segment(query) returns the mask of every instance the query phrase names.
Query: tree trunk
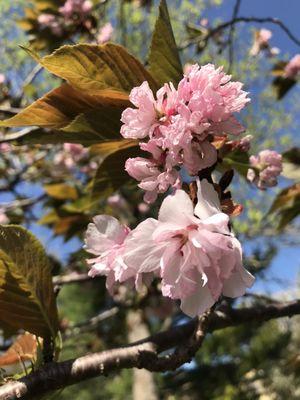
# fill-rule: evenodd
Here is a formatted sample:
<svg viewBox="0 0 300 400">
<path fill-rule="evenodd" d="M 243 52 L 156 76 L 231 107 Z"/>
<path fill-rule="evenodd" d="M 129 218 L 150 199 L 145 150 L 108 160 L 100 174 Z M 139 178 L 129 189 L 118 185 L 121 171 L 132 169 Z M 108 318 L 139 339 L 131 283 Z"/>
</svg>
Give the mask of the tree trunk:
<svg viewBox="0 0 300 400">
<path fill-rule="evenodd" d="M 153 374 L 145 369 L 138 369 L 134 368 L 133 371 L 133 389 L 132 387 L 133 400 L 158 400 Z M 147 326 L 143 320 L 141 311 L 129 311 L 127 318 L 128 329 L 129 331 L 128 336 L 129 342 L 135 342 L 149 336 L 150 334 Z"/>
</svg>

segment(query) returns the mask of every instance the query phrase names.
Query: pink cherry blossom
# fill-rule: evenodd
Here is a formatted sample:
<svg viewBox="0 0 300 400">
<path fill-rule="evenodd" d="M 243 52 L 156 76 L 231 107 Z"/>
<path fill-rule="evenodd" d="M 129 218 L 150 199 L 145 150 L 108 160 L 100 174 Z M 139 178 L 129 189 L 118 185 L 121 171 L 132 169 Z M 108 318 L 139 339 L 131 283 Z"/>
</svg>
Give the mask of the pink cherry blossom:
<svg viewBox="0 0 300 400">
<path fill-rule="evenodd" d="M 75 160 L 77 160 L 81 158 L 87 153 L 87 149 L 82 146 L 81 144 L 69 143 L 64 143 L 63 147 L 64 151 L 71 155 Z"/>
<path fill-rule="evenodd" d="M 203 27 L 207 27 L 209 23 L 209 20 L 206 18 L 201 18 L 200 23 Z"/>
<path fill-rule="evenodd" d="M 168 185 L 164 185 L 167 190 L 181 167 L 185 167 L 190 175 L 196 175 L 200 170 L 212 166 L 217 160 L 217 151 L 211 143 L 215 134 L 219 136 L 231 134 L 238 135 L 244 131 L 244 127 L 237 121 L 234 114 L 240 111 L 249 101 L 246 92 L 242 90 L 242 84 L 238 82 L 230 82 L 231 77 L 223 72 L 221 68 L 215 68 L 211 63 L 200 68 L 198 65 L 189 66 L 188 70 L 178 85 L 177 89 L 171 84 L 166 84 L 154 95 L 147 82 L 133 89 L 130 94 L 130 100 L 136 108 L 127 108 L 123 113 L 121 119 L 123 123 L 121 134 L 126 138 L 149 140 L 140 144 L 141 149 L 149 152 L 152 156 L 148 164 L 144 161 L 148 169 L 143 175 L 142 179 L 153 182 L 153 176 L 168 180 Z M 128 173 L 138 180 L 137 167 L 132 160 L 127 168 Z M 157 191 L 162 192 L 162 187 Z"/>
<path fill-rule="evenodd" d="M 9 152 L 12 150 L 12 145 L 9 143 L 2 142 L 4 143 L 0 143 L 0 152 L 4 153 Z"/>
<path fill-rule="evenodd" d="M 5 211 L 5 209 L 1 208 L 0 209 L 0 224 L 3 224 L 4 225 L 9 223 L 9 219 L 6 214 Z"/>
<path fill-rule="evenodd" d="M 6 79 L 5 75 L 1 73 L 0 74 L 0 85 L 4 84 Z"/>
<path fill-rule="evenodd" d="M 84 148 L 81 144 L 65 143 L 63 146 L 63 150 L 59 152 L 55 155 L 54 160 L 53 160 L 55 165 L 69 169 L 70 169 L 74 168 L 79 161 L 84 157 L 85 157 L 88 152 L 88 149 Z"/>
<path fill-rule="evenodd" d="M 265 190 L 268 187 L 272 187 L 277 185 L 277 178 L 282 171 L 282 156 L 275 151 L 269 150 L 263 150 L 256 156 L 250 156 L 250 164 L 256 169 L 249 168 L 247 175 L 247 179 L 251 182 L 255 183 L 259 189 Z M 258 171 L 256 173 L 255 169 Z"/>
<path fill-rule="evenodd" d="M 269 48 L 269 40 L 270 40 L 272 36 L 272 32 L 270 30 L 266 29 L 262 29 L 260 30 L 255 32 L 254 42 L 252 47 L 249 52 L 251 56 L 257 56 L 260 52 L 261 51 Z"/>
<path fill-rule="evenodd" d="M 41 28 L 49 28 L 53 34 L 57 36 L 61 36 L 63 32 L 63 29 L 60 23 L 60 22 L 55 15 L 46 13 L 44 13 L 38 16 L 38 22 Z"/>
<path fill-rule="evenodd" d="M 126 161 L 125 168 L 129 175 L 140 182 L 138 186 L 146 192 L 143 200 L 147 203 L 152 203 L 156 200 L 158 193 L 163 193 L 167 191 L 170 186 L 174 188 L 178 188 L 181 184 L 179 173 L 174 169 L 165 170 L 161 170 L 160 165 L 154 160 L 139 157 L 135 158 L 131 158 Z"/>
<path fill-rule="evenodd" d="M 116 282 L 134 282 L 138 291 L 144 281 L 147 285 L 154 277 L 161 278 L 162 292 L 163 296 L 181 300 L 182 311 L 190 316 L 200 315 L 213 305 L 217 301 L 221 294 L 231 297 L 236 297 L 244 294 L 246 288 L 251 286 L 255 278 L 242 267 L 242 252 L 241 245 L 230 230 L 228 216 L 221 212 L 219 198 L 212 185 L 205 180 L 198 184 L 198 202 L 195 208 L 187 193 L 182 190 L 177 190 L 174 195 L 167 196 L 161 206 L 158 219 L 148 218 L 130 232 L 113 218 L 106 216 L 99 216 L 94 219 L 94 224 L 89 225 L 86 237 L 86 250 L 98 256 L 88 262 L 93 264 L 90 274 L 94 275 L 98 274 L 107 276 L 107 287 L 111 290 Z"/>
<path fill-rule="evenodd" d="M 126 200 L 122 196 L 121 194 L 117 193 L 113 195 L 108 197 L 107 200 L 107 204 L 112 207 L 121 210 L 126 208 L 127 204 Z"/>
<path fill-rule="evenodd" d="M 93 7 L 92 1 L 88 0 L 67 0 L 63 6 L 59 8 L 60 13 L 68 20 L 73 18 L 75 14 L 81 19 L 85 18 L 91 11 Z"/>
<path fill-rule="evenodd" d="M 161 277 L 162 281 L 162 295 L 181 300 L 181 308 L 189 316 L 200 315 L 215 303 L 223 292 L 224 296 L 235 297 L 242 295 L 248 287 L 252 285 L 254 277 L 242 267 L 242 250 L 239 242 L 230 231 L 228 225 L 228 216 L 220 212 L 220 204 L 217 194 L 211 185 L 206 181 L 202 181 L 198 191 L 198 203 L 194 210 L 192 202 L 187 194 L 181 190 L 177 190 L 173 196 L 168 196 L 162 204 L 157 222 L 151 218 L 145 221 L 129 234 L 126 240 L 123 258 L 125 264 L 135 267 L 138 273 L 152 273 Z"/>
<path fill-rule="evenodd" d="M 142 202 L 138 204 L 138 211 L 142 214 L 147 214 L 150 210 L 150 209 L 149 205 L 143 202 Z"/>
<path fill-rule="evenodd" d="M 121 257 L 124 246 L 124 241 L 129 232 L 129 228 L 120 224 L 115 218 L 107 215 L 99 215 L 94 218 L 92 223 L 89 224 L 86 234 L 85 241 L 85 250 L 97 256 L 96 258 L 89 259 L 88 262 L 92 266 L 89 272 L 89 276 L 103 275 L 107 277 L 106 286 L 111 293 L 114 285 L 117 280 L 122 280 L 126 273 Z"/>
<path fill-rule="evenodd" d="M 112 39 L 111 38 L 114 31 L 114 29 L 111 23 L 106 23 L 100 30 L 97 37 L 97 42 L 100 44 L 102 44 L 107 42 Z"/>
<path fill-rule="evenodd" d="M 297 78 L 298 74 L 299 76 L 300 68 L 300 54 L 297 54 L 291 59 L 285 67 L 284 71 L 285 77 L 292 79 Z"/>
<path fill-rule="evenodd" d="M 144 82 L 141 86 L 134 88 L 131 92 L 129 98 L 133 105 L 137 107 L 136 109 L 128 108 L 122 113 L 121 121 L 125 124 L 121 128 L 121 133 L 123 137 L 128 138 L 140 139 L 151 135 L 153 131 L 157 125 L 157 114 L 155 108 L 156 102 L 154 98 L 153 93 L 149 86 L 148 82 Z"/>
</svg>

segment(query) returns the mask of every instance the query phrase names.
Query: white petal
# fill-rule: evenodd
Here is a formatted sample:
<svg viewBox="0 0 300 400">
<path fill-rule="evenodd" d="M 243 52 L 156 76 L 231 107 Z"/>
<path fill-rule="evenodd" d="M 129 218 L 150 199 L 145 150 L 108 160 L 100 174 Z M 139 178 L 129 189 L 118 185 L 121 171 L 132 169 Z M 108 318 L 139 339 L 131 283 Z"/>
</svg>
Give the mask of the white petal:
<svg viewBox="0 0 300 400">
<path fill-rule="evenodd" d="M 189 316 L 192 317 L 203 314 L 206 311 L 215 303 L 215 301 L 212 296 L 207 285 L 203 287 L 199 283 L 199 287 L 195 293 L 188 297 L 184 298 L 181 302 L 181 308 L 184 313 Z"/>
<path fill-rule="evenodd" d="M 137 226 L 134 230 L 132 230 L 125 240 L 123 258 L 124 263 L 130 268 L 134 269 L 138 273 L 150 272 L 160 267 L 160 261 L 166 245 L 164 244 L 158 244 L 152 240 L 152 235 L 159 221 L 151 218 L 148 218 Z"/>
<path fill-rule="evenodd" d="M 125 237 L 125 232 L 124 228 L 117 219 L 111 216 L 107 215 L 99 215 L 93 218 L 93 220 L 100 234 L 116 243 L 121 244 Z"/>
<path fill-rule="evenodd" d="M 214 188 L 212 184 L 208 183 L 205 179 L 201 181 L 197 178 L 198 194 L 197 192 L 198 202 L 195 208 L 195 215 L 201 219 L 205 219 L 216 214 L 221 212 L 221 208 L 219 198 L 217 193 Z"/>
<path fill-rule="evenodd" d="M 194 218 L 192 201 L 186 192 L 182 190 L 176 190 L 175 194 L 167 196 L 164 200 L 162 204 L 160 209 L 158 218 L 160 222 L 166 222 L 173 223 L 176 225 L 184 227 L 190 224 L 192 219 Z"/>
<path fill-rule="evenodd" d="M 223 288 L 223 295 L 228 297 L 235 298 L 241 296 L 245 294 L 247 288 L 250 288 L 253 284 L 255 279 L 253 275 L 243 267 L 240 267 L 237 271 L 232 274 L 224 283 Z"/>
</svg>

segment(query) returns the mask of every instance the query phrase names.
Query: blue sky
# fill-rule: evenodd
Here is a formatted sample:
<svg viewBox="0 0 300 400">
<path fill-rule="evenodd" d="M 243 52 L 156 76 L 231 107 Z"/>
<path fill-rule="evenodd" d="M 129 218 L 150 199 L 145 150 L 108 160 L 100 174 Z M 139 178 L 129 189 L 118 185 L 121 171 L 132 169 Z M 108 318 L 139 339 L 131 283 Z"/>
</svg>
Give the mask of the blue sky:
<svg viewBox="0 0 300 400">
<path fill-rule="evenodd" d="M 279 244 L 279 251 L 272 264 L 268 274 L 268 280 L 263 282 L 259 279 L 253 287 L 253 291 L 270 292 L 270 293 L 294 288 L 297 283 L 297 276 L 299 279 L 300 253 L 300 247 L 295 246 L 284 245 L 280 237 L 276 242 Z M 300 0 L 242 0 L 240 9 L 239 16 L 271 17 L 280 19 L 290 30 L 296 37 L 300 38 L 300 26 L 299 22 L 300 10 Z M 295 44 L 279 27 L 273 24 L 253 24 L 259 28 L 265 27 L 273 31 L 273 36 L 271 40 L 271 44 L 281 49 L 283 54 L 289 53 L 290 57 L 300 52 L 300 47 Z M 209 17 L 214 17 L 218 16 L 224 20 L 227 20 L 231 18 L 235 0 L 224 0 L 223 5 L 218 9 L 217 14 L 215 9 L 206 15 Z M 245 246 L 247 254 L 252 245 Z M 285 282 L 280 284 L 277 281 L 283 280 Z M 299 144 L 299 135 L 296 139 Z M 298 127 L 300 125 L 297 120 Z"/>
</svg>

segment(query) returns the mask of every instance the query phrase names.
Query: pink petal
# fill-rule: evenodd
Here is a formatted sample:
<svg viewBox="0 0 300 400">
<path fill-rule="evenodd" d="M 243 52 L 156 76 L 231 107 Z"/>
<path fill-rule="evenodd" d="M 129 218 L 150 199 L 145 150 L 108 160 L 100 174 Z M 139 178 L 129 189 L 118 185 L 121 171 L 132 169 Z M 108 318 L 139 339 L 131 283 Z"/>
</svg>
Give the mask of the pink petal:
<svg viewBox="0 0 300 400">
<path fill-rule="evenodd" d="M 165 222 L 172 223 L 175 225 L 185 227 L 191 223 L 195 219 L 193 213 L 194 211 L 192 202 L 187 193 L 182 190 L 177 190 L 174 195 L 170 195 L 165 198 L 160 208 L 158 220 L 161 222 Z"/>
</svg>

